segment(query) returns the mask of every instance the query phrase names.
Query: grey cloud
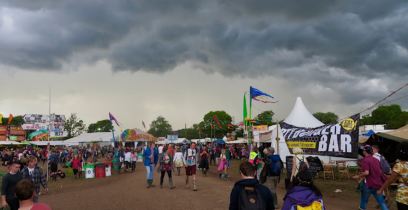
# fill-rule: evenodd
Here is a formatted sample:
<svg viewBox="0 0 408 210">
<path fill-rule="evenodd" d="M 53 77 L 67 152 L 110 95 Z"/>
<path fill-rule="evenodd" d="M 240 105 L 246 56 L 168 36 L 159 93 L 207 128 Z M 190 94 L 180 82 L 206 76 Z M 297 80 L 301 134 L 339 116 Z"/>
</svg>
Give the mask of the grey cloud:
<svg viewBox="0 0 408 210">
<path fill-rule="evenodd" d="M 115 71 L 144 71 L 160 73 L 171 70 L 178 65 L 188 61 L 198 62 L 207 71 L 218 72 L 226 76 L 256 77 L 266 75 L 278 76 L 293 81 L 298 81 L 300 74 L 306 83 L 322 82 L 327 87 L 342 92 L 345 100 L 350 102 L 361 96 L 347 91 L 345 79 L 356 83 L 374 78 L 382 78 L 389 86 L 391 79 L 405 80 L 408 66 L 407 52 L 408 46 L 408 27 L 406 23 L 408 19 L 408 3 L 401 1 L 364 0 L 357 3 L 351 0 L 337 1 L 314 0 L 310 1 L 286 1 L 270 0 L 248 1 L 241 0 L 233 1 L 218 0 L 198 1 L 185 0 L 170 3 L 164 0 L 158 1 L 145 0 L 141 1 L 76 1 L 72 0 L 60 1 L 9 1 L 1 3 L 0 18 L 0 62 L 7 65 L 16 66 L 23 69 L 58 70 L 75 56 L 87 58 L 108 60 Z M 315 68 L 339 68 L 346 76 L 335 76 Z M 12 18 L 16 37 L 12 37 L 7 26 L 7 18 Z M 104 52 L 89 56 L 99 49 Z"/>
</svg>

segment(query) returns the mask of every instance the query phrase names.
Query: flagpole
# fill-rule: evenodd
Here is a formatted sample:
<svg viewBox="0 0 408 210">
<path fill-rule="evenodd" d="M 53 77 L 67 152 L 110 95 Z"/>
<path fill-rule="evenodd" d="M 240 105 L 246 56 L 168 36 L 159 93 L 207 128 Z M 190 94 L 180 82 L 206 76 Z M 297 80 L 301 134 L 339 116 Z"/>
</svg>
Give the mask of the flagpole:
<svg viewBox="0 0 408 210">
<path fill-rule="evenodd" d="M 46 167 L 47 173 L 47 183 L 49 179 L 49 163 L 50 149 L 50 145 L 51 129 L 51 87 L 49 87 L 49 104 L 48 115 L 49 119 L 48 124 L 48 135 L 49 133 L 48 137 L 47 152 L 47 163 Z"/>
</svg>

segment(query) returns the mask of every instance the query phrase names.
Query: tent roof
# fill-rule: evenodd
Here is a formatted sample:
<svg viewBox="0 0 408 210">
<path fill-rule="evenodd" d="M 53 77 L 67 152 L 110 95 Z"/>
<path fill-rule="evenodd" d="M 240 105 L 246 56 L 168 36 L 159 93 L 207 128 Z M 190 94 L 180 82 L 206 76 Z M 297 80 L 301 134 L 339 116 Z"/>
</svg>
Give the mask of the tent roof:
<svg viewBox="0 0 408 210">
<path fill-rule="evenodd" d="M 67 140 L 64 142 L 71 143 L 82 143 L 101 142 L 111 142 L 113 141 L 111 132 L 97 132 L 95 133 L 84 133 L 80 135 Z"/>
<path fill-rule="evenodd" d="M 20 145 L 21 143 L 14 141 L 0 141 L 0 145 Z"/>
<path fill-rule="evenodd" d="M 300 127 L 313 128 L 323 126 L 324 124 L 314 117 L 305 106 L 301 98 L 297 97 L 295 104 L 292 110 L 288 116 L 284 121 L 285 123 L 290 124 L 294 126 Z"/>
<path fill-rule="evenodd" d="M 406 125 L 402 127 L 393 131 L 388 132 L 386 133 L 380 132 L 375 135 L 377 135 L 387 139 L 390 139 L 401 143 L 403 142 L 407 142 L 408 144 L 408 125 Z"/>
</svg>

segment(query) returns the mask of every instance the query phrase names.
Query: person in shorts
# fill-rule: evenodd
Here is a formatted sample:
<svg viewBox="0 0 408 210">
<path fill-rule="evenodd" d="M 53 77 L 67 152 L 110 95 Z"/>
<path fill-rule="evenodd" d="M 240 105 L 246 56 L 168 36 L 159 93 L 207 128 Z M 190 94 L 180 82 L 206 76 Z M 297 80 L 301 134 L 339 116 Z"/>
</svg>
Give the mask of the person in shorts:
<svg viewBox="0 0 408 210">
<path fill-rule="evenodd" d="M 190 186 L 189 185 L 189 177 L 192 176 L 193 178 L 193 190 L 196 191 L 197 191 L 196 179 L 196 172 L 197 164 L 198 154 L 195 143 L 192 143 L 189 148 L 185 151 L 183 160 L 186 170 L 186 187 Z"/>
</svg>

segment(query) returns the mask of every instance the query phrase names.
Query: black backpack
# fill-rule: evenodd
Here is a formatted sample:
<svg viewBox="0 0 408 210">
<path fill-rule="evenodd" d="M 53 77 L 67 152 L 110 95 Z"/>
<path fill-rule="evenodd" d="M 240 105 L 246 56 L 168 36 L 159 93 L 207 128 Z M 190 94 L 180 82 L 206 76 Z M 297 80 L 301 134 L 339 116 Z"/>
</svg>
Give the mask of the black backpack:
<svg viewBox="0 0 408 210">
<path fill-rule="evenodd" d="M 243 186 L 240 192 L 239 197 L 239 210 L 266 210 L 266 204 L 262 197 L 260 192 L 257 186 L 260 184 L 256 184 L 258 185 L 250 186 Z"/>
</svg>

